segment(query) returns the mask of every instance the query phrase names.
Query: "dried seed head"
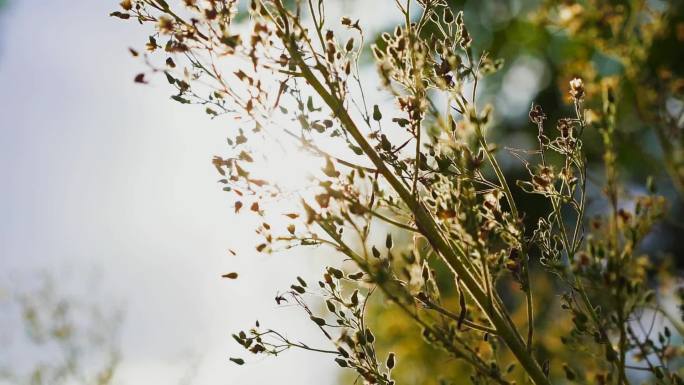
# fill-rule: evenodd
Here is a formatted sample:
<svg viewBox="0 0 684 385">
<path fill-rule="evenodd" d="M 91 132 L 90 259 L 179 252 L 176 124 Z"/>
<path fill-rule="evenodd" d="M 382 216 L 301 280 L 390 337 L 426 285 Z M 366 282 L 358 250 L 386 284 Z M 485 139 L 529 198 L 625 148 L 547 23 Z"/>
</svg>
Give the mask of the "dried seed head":
<svg viewBox="0 0 684 385">
<path fill-rule="evenodd" d="M 173 32 L 174 28 L 174 24 L 172 19 L 168 17 L 164 16 L 159 17 L 158 26 L 159 31 L 163 34 L 170 34 Z"/>
<path fill-rule="evenodd" d="M 546 117 L 540 105 L 533 105 L 529 113 L 529 117 L 532 122 L 536 124 L 542 124 Z"/>
<path fill-rule="evenodd" d="M 557 124 L 557 128 L 560 132 L 562 138 L 568 138 L 572 136 L 572 126 L 571 122 L 567 119 L 560 119 Z"/>
<path fill-rule="evenodd" d="M 582 79 L 578 78 L 573 78 L 570 82 L 570 89 L 569 93 L 576 102 L 584 98 L 585 91 L 584 85 Z"/>
</svg>

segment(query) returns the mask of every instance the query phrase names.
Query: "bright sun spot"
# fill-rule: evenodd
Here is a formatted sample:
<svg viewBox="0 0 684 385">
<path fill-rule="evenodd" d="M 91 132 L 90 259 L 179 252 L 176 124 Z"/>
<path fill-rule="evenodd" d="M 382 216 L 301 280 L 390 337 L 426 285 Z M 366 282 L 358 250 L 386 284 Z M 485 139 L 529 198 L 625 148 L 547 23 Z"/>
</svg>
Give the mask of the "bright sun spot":
<svg viewBox="0 0 684 385">
<path fill-rule="evenodd" d="M 263 179 L 267 180 L 286 192 L 300 192 L 308 187 L 312 185 L 314 176 L 320 173 L 320 170 L 323 165 L 323 160 L 309 153 L 300 147 L 295 141 L 290 138 L 263 141 L 263 146 L 259 151 L 264 154 L 264 158 L 256 160 L 252 169 L 254 173 Z"/>
</svg>

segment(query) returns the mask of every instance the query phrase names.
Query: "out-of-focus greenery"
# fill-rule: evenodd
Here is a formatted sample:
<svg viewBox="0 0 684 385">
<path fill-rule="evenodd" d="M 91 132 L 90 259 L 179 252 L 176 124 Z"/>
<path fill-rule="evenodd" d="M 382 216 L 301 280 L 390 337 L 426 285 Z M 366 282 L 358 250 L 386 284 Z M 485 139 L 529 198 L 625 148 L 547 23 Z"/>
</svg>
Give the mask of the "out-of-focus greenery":
<svg viewBox="0 0 684 385">
<path fill-rule="evenodd" d="M 110 305 L 104 306 L 93 299 L 66 294 L 63 285 L 48 276 L 44 276 L 39 287 L 32 289 L 15 290 L 4 292 L 0 291 L 0 309 L 4 314 L 3 332 L 9 333 L 8 339 L 3 341 L 3 350 L 0 354 L 0 384 L 5 385 L 77 385 L 108 385 L 113 383 L 114 375 L 119 363 L 119 355 L 117 339 L 121 318 L 119 312 Z"/>
<path fill-rule="evenodd" d="M 587 85 L 587 106 L 601 106 L 602 87 L 609 85 L 619 96 L 615 141 L 618 170 L 627 187 L 642 185 L 652 176 L 660 192 L 669 198 L 671 212 L 643 247 L 645 252 L 657 245 L 657 265 L 648 274 L 649 283 L 671 293 L 675 283 L 662 277 L 657 272 L 684 268 L 684 260 L 670 257 L 679 255 L 684 249 L 678 239 L 682 230 L 682 200 L 684 196 L 684 136 L 682 132 L 684 121 L 684 3 L 680 1 L 593 1 L 574 2 L 554 1 L 534 2 L 506 1 L 497 2 L 459 1 L 451 2 L 455 10 L 463 9 L 476 43 L 476 50 L 487 50 L 492 57 L 506 61 L 503 70 L 487 79 L 483 97 L 496 105 L 495 111 L 507 110 L 506 88 L 518 66 L 530 66 L 532 78 L 528 79 L 532 100 L 522 102 L 541 104 L 545 110 L 557 114 L 570 110 L 569 96 L 562 93 L 571 78 L 582 77 Z M 470 373 L 467 367 L 425 341 L 419 328 L 397 308 L 377 300 L 369 308 L 371 328 L 376 331 L 381 356 L 392 350 L 402 359 L 392 373 L 398 384 L 467 384 Z M 535 304 L 537 348 L 539 356 L 552 356 L 558 361 L 551 364 L 550 376 L 558 381 L 574 376 L 591 380 L 597 373 L 593 366 L 574 367 L 573 355 L 580 352 L 600 355 L 604 353 L 566 340 L 573 326 L 568 317 L 560 317 L 561 301 L 558 288 L 549 276 L 533 266 L 532 284 L 538 298 Z M 537 128 L 528 120 L 523 107 L 509 116 L 499 115 L 493 132 L 502 144 L 534 142 Z M 585 132 L 590 173 L 603 162 L 603 149 L 598 132 Z M 546 208 L 537 200 L 528 197 L 521 200 L 530 227 Z M 511 295 L 508 304 L 517 323 L 525 324 L 524 302 L 514 302 Z M 526 171 L 512 160 L 506 170 L 509 180 L 519 179 Z M 442 292 L 446 307 L 458 308 L 457 293 Z M 593 212 L 602 212 L 607 204 L 598 198 L 590 207 Z M 490 343 L 483 341 L 473 344 L 473 349 L 491 351 Z M 500 289 L 503 293 L 520 291 L 513 282 Z M 352 376 L 345 376 L 341 383 L 353 381 Z M 644 364 L 635 356 L 635 365 Z M 551 121 L 556 120 L 559 116 L 550 116 Z"/>
</svg>

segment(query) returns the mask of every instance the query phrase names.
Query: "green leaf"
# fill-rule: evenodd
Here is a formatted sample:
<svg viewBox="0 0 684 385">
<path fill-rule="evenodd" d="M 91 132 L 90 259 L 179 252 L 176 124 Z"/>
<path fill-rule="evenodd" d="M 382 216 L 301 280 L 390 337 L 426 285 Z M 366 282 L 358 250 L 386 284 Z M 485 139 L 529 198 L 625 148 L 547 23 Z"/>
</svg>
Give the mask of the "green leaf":
<svg viewBox="0 0 684 385">
<path fill-rule="evenodd" d="M 182 104 L 189 104 L 191 103 L 190 100 L 186 99 L 179 95 L 174 95 L 170 97 L 172 98 L 172 99 Z"/>
<path fill-rule="evenodd" d="M 168 4 L 165 0 L 155 0 L 157 4 L 163 8 L 163 9 L 167 10 L 169 9 L 169 5 Z"/>
<path fill-rule="evenodd" d="M 110 16 L 115 17 L 117 17 L 125 20 L 130 18 L 130 14 L 126 13 L 118 12 L 120 11 L 116 11 L 111 13 L 110 12 Z"/>
<path fill-rule="evenodd" d="M 295 291 L 300 294 L 304 294 L 306 292 L 304 288 L 300 286 L 296 285 L 291 285 L 291 289 Z"/>
<path fill-rule="evenodd" d="M 170 84 L 175 84 L 176 80 L 170 73 L 165 71 L 164 73 L 165 73 L 167 80 L 169 83 Z"/>
</svg>

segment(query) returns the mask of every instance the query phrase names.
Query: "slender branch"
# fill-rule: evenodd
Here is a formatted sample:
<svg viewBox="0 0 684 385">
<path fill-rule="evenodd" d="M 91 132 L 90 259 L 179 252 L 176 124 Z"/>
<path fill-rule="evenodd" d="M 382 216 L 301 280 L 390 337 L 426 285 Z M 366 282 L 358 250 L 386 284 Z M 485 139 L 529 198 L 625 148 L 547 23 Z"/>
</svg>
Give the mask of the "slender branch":
<svg viewBox="0 0 684 385">
<path fill-rule="evenodd" d="M 414 297 L 419 301 L 423 303 L 426 307 L 426 308 L 434 310 L 441 314 L 458 322 L 461 322 L 463 325 L 473 329 L 493 335 L 497 335 L 496 329 L 475 323 L 466 319 L 461 320 L 458 315 L 434 303 L 428 299 L 423 297 Z"/>
<path fill-rule="evenodd" d="M 401 181 L 392 173 L 379 155 L 366 139 L 342 105 L 342 103 L 326 90 L 303 59 L 292 37 L 286 28 L 284 38 L 288 52 L 302 72 L 303 77 L 307 80 L 314 90 L 336 114 L 341 123 L 383 176 L 415 215 L 417 225 L 421 232 L 444 259 L 457 276 L 461 279 L 465 286 L 479 305 L 484 309 L 488 299 L 477 281 L 466 268 L 461 261 L 462 256 L 456 254 L 442 234 L 435 221 L 425 207 L 414 199 L 410 191 L 406 189 Z M 537 385 L 550 385 L 549 381 L 541 367 L 527 351 L 524 343 L 519 337 L 516 330 L 512 327 L 498 311 L 489 311 L 487 314 L 498 333 Z M 280 2 L 275 2 L 281 11 L 281 16 L 286 17 L 284 9 Z"/>
</svg>

